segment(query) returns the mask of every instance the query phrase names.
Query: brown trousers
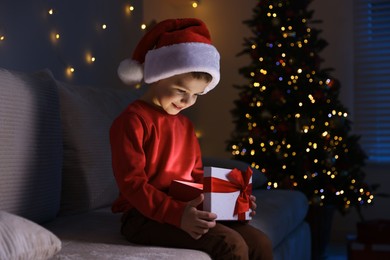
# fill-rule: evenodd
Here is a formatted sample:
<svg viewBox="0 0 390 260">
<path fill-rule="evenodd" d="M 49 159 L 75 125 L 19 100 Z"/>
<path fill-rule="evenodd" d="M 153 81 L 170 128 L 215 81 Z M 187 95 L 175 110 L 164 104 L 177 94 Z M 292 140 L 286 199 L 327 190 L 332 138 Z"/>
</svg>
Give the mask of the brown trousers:
<svg viewBox="0 0 390 260">
<path fill-rule="evenodd" d="M 188 234 L 184 231 L 171 225 L 158 223 L 145 217 L 136 210 L 133 210 L 129 213 L 124 215 L 122 219 L 122 227 L 121 231 L 128 241 L 139 244 L 179 248 L 194 249 L 206 252 L 215 260 L 236 259 L 244 260 L 248 259 L 255 260 L 269 260 L 273 259 L 272 252 L 272 244 L 268 237 L 261 231 L 255 228 L 247 223 L 234 221 L 228 222 L 217 222 L 217 225 L 199 239 L 195 240 Z"/>
</svg>

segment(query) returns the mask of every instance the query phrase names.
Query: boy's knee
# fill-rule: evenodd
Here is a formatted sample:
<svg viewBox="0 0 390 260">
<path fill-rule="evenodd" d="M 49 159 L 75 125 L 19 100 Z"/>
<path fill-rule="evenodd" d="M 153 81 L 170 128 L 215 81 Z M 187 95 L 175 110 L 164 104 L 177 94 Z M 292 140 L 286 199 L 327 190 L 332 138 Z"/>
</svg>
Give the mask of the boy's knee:
<svg viewBox="0 0 390 260">
<path fill-rule="evenodd" d="M 219 244 L 219 248 L 213 251 L 215 252 L 215 257 L 214 255 L 213 259 L 237 259 L 244 260 L 248 259 L 249 251 L 248 245 L 245 241 L 241 236 L 237 234 L 238 235 L 233 235 L 225 238 L 222 243 Z"/>
<path fill-rule="evenodd" d="M 231 258 L 234 259 L 248 259 L 249 253 L 249 248 L 245 240 L 240 236 L 239 235 L 234 243 L 235 244 L 231 244 L 232 255 L 238 257 L 236 258 Z"/>
<path fill-rule="evenodd" d="M 273 247 L 272 242 L 267 235 L 261 232 L 261 234 L 256 241 L 257 245 L 251 246 L 250 252 L 249 253 L 250 259 L 254 259 L 269 260 L 273 259 Z"/>
</svg>

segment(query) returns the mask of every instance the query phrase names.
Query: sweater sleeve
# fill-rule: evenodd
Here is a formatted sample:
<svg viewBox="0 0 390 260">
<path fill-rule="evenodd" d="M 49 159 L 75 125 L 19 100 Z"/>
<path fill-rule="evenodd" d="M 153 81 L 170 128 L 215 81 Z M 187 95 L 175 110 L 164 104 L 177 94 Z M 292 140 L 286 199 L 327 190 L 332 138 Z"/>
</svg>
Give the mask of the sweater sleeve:
<svg viewBox="0 0 390 260">
<path fill-rule="evenodd" d="M 202 158 L 201 154 L 201 150 L 197 139 L 194 133 L 194 141 L 196 148 L 196 157 L 195 166 L 192 172 L 192 176 L 195 182 L 199 183 L 203 183 L 203 175 L 204 175 Z"/>
<path fill-rule="evenodd" d="M 149 177 L 145 171 L 146 159 L 143 148 L 143 143 L 147 134 L 147 126 L 140 117 L 134 114 L 130 114 L 123 118 L 119 118 L 115 120 L 110 130 L 110 137 L 112 157 L 112 162 L 114 174 L 117 183 L 121 194 L 130 204 L 145 216 L 161 223 L 168 223 L 180 228 L 181 218 L 186 204 L 173 199 L 165 193 L 159 190 L 149 183 Z"/>
</svg>

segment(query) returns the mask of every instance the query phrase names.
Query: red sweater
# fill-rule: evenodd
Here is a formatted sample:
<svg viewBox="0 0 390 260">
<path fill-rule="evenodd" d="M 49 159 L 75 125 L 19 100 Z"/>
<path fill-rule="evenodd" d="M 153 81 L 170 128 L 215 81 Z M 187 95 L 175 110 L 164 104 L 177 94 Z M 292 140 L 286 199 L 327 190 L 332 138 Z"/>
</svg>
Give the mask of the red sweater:
<svg viewBox="0 0 390 260">
<path fill-rule="evenodd" d="M 119 196 L 112 206 L 113 212 L 125 212 L 131 209 L 135 208 L 147 217 L 162 223 L 168 223 L 180 227 L 182 214 L 186 204 L 175 200 L 167 194 L 171 181 L 175 179 L 198 182 L 202 182 L 203 172 L 200 149 L 192 123 L 183 115 L 169 115 L 164 111 L 145 102 L 137 100 L 126 108 L 114 121 L 110 130 L 110 136 L 113 172 L 120 191 Z"/>
</svg>

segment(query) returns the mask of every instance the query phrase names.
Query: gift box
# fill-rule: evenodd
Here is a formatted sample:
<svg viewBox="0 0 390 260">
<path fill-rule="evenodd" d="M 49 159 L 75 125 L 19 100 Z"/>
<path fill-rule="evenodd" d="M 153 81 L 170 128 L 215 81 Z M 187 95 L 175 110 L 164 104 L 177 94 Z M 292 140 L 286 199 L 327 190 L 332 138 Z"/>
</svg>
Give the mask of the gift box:
<svg viewBox="0 0 390 260">
<path fill-rule="evenodd" d="M 252 170 L 248 167 L 247 171 L 243 172 L 237 169 L 229 169 L 213 167 L 204 167 L 204 183 L 202 184 L 185 181 L 173 180 L 169 190 L 169 195 L 178 200 L 186 202 L 194 199 L 204 192 L 204 202 L 197 208 L 214 213 L 218 216 L 217 220 L 251 220 L 250 197 L 252 190 Z"/>
<path fill-rule="evenodd" d="M 229 169 L 213 167 L 205 167 L 204 170 L 203 190 L 205 198 L 203 204 L 203 209 L 214 213 L 218 216 L 217 220 L 251 220 L 250 211 L 251 213 L 250 204 L 250 196 L 252 192 L 252 171 L 249 166 L 246 172 L 241 171 L 237 169 Z"/>
<path fill-rule="evenodd" d="M 185 202 L 191 201 L 192 200 L 199 196 L 203 191 L 203 184 L 185 181 L 175 180 L 172 182 L 170 186 L 168 195 L 169 195 L 178 200 Z"/>
</svg>

